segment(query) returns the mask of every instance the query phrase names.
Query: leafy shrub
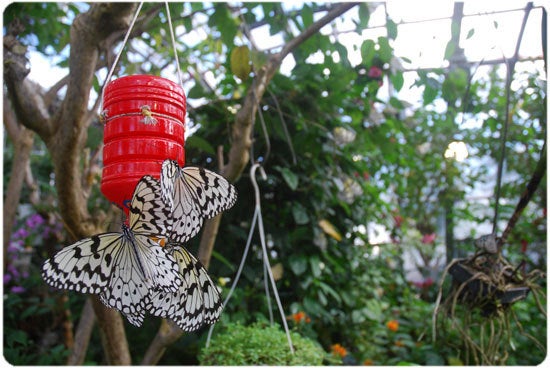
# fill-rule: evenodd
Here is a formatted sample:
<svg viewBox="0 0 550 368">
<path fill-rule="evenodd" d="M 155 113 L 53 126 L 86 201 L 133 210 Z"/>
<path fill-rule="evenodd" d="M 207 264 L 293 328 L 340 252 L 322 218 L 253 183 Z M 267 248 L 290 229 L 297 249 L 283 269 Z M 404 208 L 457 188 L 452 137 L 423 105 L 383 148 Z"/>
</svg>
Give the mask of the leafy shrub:
<svg viewBox="0 0 550 368">
<path fill-rule="evenodd" d="M 199 362 L 203 365 L 321 365 L 326 354 L 317 343 L 294 332 L 291 333 L 292 342 L 295 350 L 294 354 L 290 352 L 286 335 L 278 326 L 271 326 L 264 323 L 255 323 L 249 327 L 238 324 L 228 324 L 224 331 L 213 338 L 209 347 L 203 349 L 199 355 Z"/>
</svg>

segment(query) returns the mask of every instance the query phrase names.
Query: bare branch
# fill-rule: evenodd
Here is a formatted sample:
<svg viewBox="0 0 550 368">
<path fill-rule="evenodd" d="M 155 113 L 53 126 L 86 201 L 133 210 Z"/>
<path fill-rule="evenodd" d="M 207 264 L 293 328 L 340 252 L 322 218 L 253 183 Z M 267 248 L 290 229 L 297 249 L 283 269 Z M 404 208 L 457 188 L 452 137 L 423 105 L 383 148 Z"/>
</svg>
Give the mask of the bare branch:
<svg viewBox="0 0 550 368">
<path fill-rule="evenodd" d="M 154 339 L 147 350 L 143 359 L 140 364 L 143 365 L 156 365 L 161 358 L 165 351 L 167 347 L 172 344 L 180 338 L 183 333 L 184 332 L 171 321 L 163 319 L 160 327 Z"/>
<path fill-rule="evenodd" d="M 90 296 L 92 305 L 100 327 L 101 329 L 101 335 L 108 365 L 131 365 L 131 358 L 128 346 L 124 327 L 124 323 L 120 314 L 114 309 L 108 308 L 104 306 L 96 295 Z"/>
<path fill-rule="evenodd" d="M 9 135 L 14 145 L 14 153 L 13 164 L 9 178 L 9 182 L 5 194 L 3 212 L 3 240 L 4 267 L 8 259 L 7 252 L 19 201 L 25 177 L 25 167 L 29 164 L 30 155 L 34 139 L 34 132 L 18 125 L 15 114 L 13 110 L 4 96 L 3 116 L 4 124 Z"/>
<path fill-rule="evenodd" d="M 95 316 L 91 299 L 89 297 L 85 303 L 76 331 L 74 338 L 74 346 L 67 361 L 67 365 L 73 366 L 83 364 L 95 321 Z"/>
</svg>

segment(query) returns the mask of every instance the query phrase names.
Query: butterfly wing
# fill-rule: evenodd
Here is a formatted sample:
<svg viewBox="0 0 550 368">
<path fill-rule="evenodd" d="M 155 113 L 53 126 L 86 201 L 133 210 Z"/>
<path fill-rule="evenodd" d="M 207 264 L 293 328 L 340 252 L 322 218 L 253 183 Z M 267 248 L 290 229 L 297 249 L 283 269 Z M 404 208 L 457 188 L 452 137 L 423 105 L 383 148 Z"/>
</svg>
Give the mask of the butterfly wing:
<svg viewBox="0 0 550 368">
<path fill-rule="evenodd" d="M 201 209 L 202 215 L 206 218 L 211 218 L 232 207 L 236 203 L 237 195 L 235 187 L 226 180 L 223 176 L 206 169 L 198 167 L 186 167 L 181 170 L 184 178 L 190 189 L 194 193 L 194 197 Z"/>
<path fill-rule="evenodd" d="M 174 160 L 165 160 L 162 167 L 161 178 L 161 190 L 165 203 L 170 203 L 172 211 L 171 216 L 172 220 L 170 238 L 174 243 L 185 243 L 199 232 L 205 218 L 211 218 L 234 205 L 237 196 L 235 188 L 222 176 L 205 169 L 196 167 L 187 167 L 182 170 Z"/>
<path fill-rule="evenodd" d="M 194 331 L 201 327 L 204 323 L 211 324 L 218 320 L 223 307 L 219 292 L 205 269 L 199 261 L 182 246 L 176 244 L 173 248 L 173 254 L 178 264 L 181 277 L 183 282 L 181 287 L 174 293 L 168 293 L 161 291 L 154 293 L 148 302 L 142 307 L 152 314 L 152 315 L 171 319 L 184 331 Z"/>
<path fill-rule="evenodd" d="M 123 246 L 123 235 L 119 233 L 106 233 L 81 240 L 71 245 L 64 248 L 49 259 L 44 262 L 42 269 L 42 276 L 46 283 L 51 286 L 56 288 L 68 290 L 74 290 L 83 293 L 97 294 L 106 288 L 109 284 L 113 272 L 115 268 L 117 254 Z"/>
<path fill-rule="evenodd" d="M 130 225 L 131 230 L 136 234 L 160 237 L 167 236 L 171 230 L 170 210 L 163 201 L 161 195 L 162 195 L 159 181 L 148 175 L 142 177 L 136 186 L 133 194 L 129 209 Z"/>
<path fill-rule="evenodd" d="M 171 292 L 176 292 L 182 283 L 177 264 L 174 258 L 146 236 L 132 234 L 129 229 L 123 228 L 123 234 L 113 233 L 103 234 L 84 239 L 70 246 L 66 247 L 44 263 L 42 270 L 42 275 L 47 284 L 60 289 L 73 290 L 84 293 L 98 294 L 105 305 L 115 308 L 124 313 L 138 313 L 141 301 L 147 298 L 150 290 L 155 289 Z"/>
</svg>

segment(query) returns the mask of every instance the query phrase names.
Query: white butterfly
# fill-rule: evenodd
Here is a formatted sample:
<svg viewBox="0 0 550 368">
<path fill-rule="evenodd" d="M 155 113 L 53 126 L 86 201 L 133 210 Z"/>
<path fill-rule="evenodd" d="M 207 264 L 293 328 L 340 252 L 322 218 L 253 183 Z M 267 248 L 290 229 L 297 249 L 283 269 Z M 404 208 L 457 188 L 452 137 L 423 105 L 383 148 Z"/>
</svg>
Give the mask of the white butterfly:
<svg viewBox="0 0 550 368">
<path fill-rule="evenodd" d="M 127 316 L 133 324 L 140 325 L 143 319 L 139 319 L 142 301 L 146 299 L 151 290 L 161 290 L 167 292 L 177 292 L 183 282 L 175 259 L 149 237 L 169 233 L 169 224 L 165 221 L 168 215 L 159 195 L 160 191 L 159 182 L 150 176 L 144 176 L 136 186 L 130 205 L 129 218 L 129 226 L 123 224 L 121 233 L 105 233 L 86 238 L 66 247 L 45 262 L 42 268 L 42 276 L 47 284 L 57 288 L 99 295 L 104 304 L 117 309 Z M 132 319 L 133 314 L 138 319 Z"/>
<path fill-rule="evenodd" d="M 161 195 L 167 206 L 171 209 L 169 217 L 165 221 L 168 225 L 168 235 L 159 239 L 161 243 L 166 243 L 166 250 L 174 256 L 178 264 L 182 282 L 181 286 L 177 291 L 153 290 L 147 298 L 142 299 L 142 312 L 126 316 L 129 320 L 143 321 L 145 311 L 155 316 L 172 319 L 183 331 L 192 331 L 196 330 L 206 323 L 211 324 L 218 320 L 223 307 L 220 295 L 214 283 L 203 266 L 182 244 L 197 234 L 205 218 L 211 218 L 234 205 L 236 201 L 236 190 L 225 178 L 206 169 L 195 167 L 180 168 L 176 161 L 166 160 L 162 164 L 161 179 Z M 152 217 L 158 218 L 163 216 L 159 213 Z"/>
<path fill-rule="evenodd" d="M 211 218 L 232 207 L 236 201 L 237 197 L 236 188 L 222 176 L 206 169 L 197 167 L 188 167 L 180 168 L 176 161 L 170 160 L 165 160 L 162 165 L 160 181 L 162 197 L 171 210 L 171 230 L 169 238 L 172 243 L 185 243 L 199 232 L 205 218 Z"/>
</svg>

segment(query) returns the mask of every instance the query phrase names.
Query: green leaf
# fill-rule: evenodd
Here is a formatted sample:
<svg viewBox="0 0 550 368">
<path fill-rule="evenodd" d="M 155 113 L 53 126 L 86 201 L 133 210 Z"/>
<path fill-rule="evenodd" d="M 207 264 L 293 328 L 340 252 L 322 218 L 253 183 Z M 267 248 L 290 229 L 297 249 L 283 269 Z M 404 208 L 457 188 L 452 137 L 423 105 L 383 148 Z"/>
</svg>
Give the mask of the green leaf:
<svg viewBox="0 0 550 368">
<path fill-rule="evenodd" d="M 230 56 L 230 60 L 231 72 L 235 75 L 240 79 L 244 81 L 248 78 L 251 71 L 251 61 L 249 49 L 247 46 L 240 46 L 233 49 Z"/>
<path fill-rule="evenodd" d="M 456 43 L 452 40 L 450 40 L 447 44 L 444 55 L 444 59 L 446 60 L 450 60 L 454 53 L 456 48 Z"/>
<path fill-rule="evenodd" d="M 392 55 L 393 51 L 390 45 L 389 46 L 389 42 L 388 38 L 384 37 L 379 37 L 378 39 L 379 51 L 379 55 L 382 62 L 387 63 L 385 62 L 390 62 Z"/>
<path fill-rule="evenodd" d="M 434 101 L 438 94 L 439 85 L 437 81 L 434 78 L 428 77 L 425 82 L 424 87 L 425 87 L 423 93 L 423 103 L 425 106 L 429 104 Z"/>
<path fill-rule="evenodd" d="M 268 58 L 267 54 L 261 51 L 251 50 L 250 53 L 250 58 L 255 70 L 258 70 L 265 65 L 268 59 Z"/>
<path fill-rule="evenodd" d="M 386 22 L 386 25 L 389 39 L 394 39 L 398 36 L 397 35 L 398 30 L 397 25 L 392 19 L 388 18 Z"/>
<path fill-rule="evenodd" d="M 300 13 L 301 17 L 302 17 L 302 21 L 304 28 L 304 29 L 310 26 L 313 22 L 313 13 L 312 9 L 308 5 L 304 5 Z"/>
<path fill-rule="evenodd" d="M 297 175 L 289 169 L 285 167 L 276 166 L 275 169 L 276 169 L 282 174 L 283 178 L 289 187 L 289 188 L 293 190 L 293 191 L 297 189 L 299 181 L 299 179 Z"/>
<path fill-rule="evenodd" d="M 209 142 L 202 138 L 194 134 L 188 137 L 185 142 L 185 147 L 188 148 L 193 148 L 202 151 L 211 155 L 215 155 L 215 153 L 216 153 L 214 148 Z"/>
<path fill-rule="evenodd" d="M 309 259 L 310 267 L 312 271 L 313 276 L 317 278 L 318 277 L 321 275 L 320 262 L 319 258 L 317 257 L 312 257 L 310 258 Z"/>
<path fill-rule="evenodd" d="M 327 284 L 323 282 L 319 282 L 319 285 L 322 290 L 326 293 L 330 295 L 339 303 L 340 303 L 341 299 L 339 295 L 332 287 Z"/>
<path fill-rule="evenodd" d="M 187 98 L 192 99 L 197 99 L 203 97 L 206 93 L 206 91 L 201 84 L 202 83 L 196 82 L 194 86 L 189 90 L 187 94 Z"/>
<path fill-rule="evenodd" d="M 403 109 L 404 107 L 404 106 L 401 100 L 397 99 L 397 98 L 393 96 L 391 97 L 389 102 L 391 106 L 396 108 L 399 109 Z"/>
<path fill-rule="evenodd" d="M 309 222 L 309 218 L 307 214 L 306 210 L 300 203 L 296 202 L 293 205 L 292 209 L 292 213 L 296 224 L 301 225 L 305 224 Z"/>
<path fill-rule="evenodd" d="M 391 75 L 390 74 L 390 79 L 392 83 L 392 84 L 397 91 L 400 91 L 403 86 L 404 82 L 403 72 L 396 72 L 395 74 Z"/>
<path fill-rule="evenodd" d="M 370 18 L 370 13 L 369 8 L 367 3 L 360 3 L 358 11 L 359 19 L 359 25 L 361 29 L 365 29 L 368 27 L 368 23 Z"/>
<path fill-rule="evenodd" d="M 471 29 L 470 29 L 466 37 L 466 39 L 470 39 L 474 34 L 475 33 L 475 29 L 473 28 Z"/>
<path fill-rule="evenodd" d="M 223 3 L 215 3 L 214 7 L 215 9 L 214 13 L 210 17 L 208 21 L 208 25 L 212 27 L 216 27 L 220 31 L 220 35 L 221 39 L 224 44 L 232 46 L 234 43 L 234 38 L 238 30 L 237 24 L 235 20 L 229 11 L 227 4 Z"/>
<path fill-rule="evenodd" d="M 289 260 L 289 264 L 290 268 L 296 276 L 303 274 L 307 269 L 307 261 L 306 257 L 302 256 L 297 256 L 299 257 L 290 257 Z"/>
<path fill-rule="evenodd" d="M 364 41 L 363 42 L 361 46 L 361 53 L 363 64 L 369 66 L 371 65 L 375 54 L 375 42 L 372 40 L 368 39 Z"/>
<path fill-rule="evenodd" d="M 19 330 L 13 330 L 9 335 L 5 337 L 6 339 L 7 344 L 12 345 L 12 347 L 14 343 L 18 343 L 25 346 L 29 343 L 27 334 L 23 331 Z"/>
</svg>

